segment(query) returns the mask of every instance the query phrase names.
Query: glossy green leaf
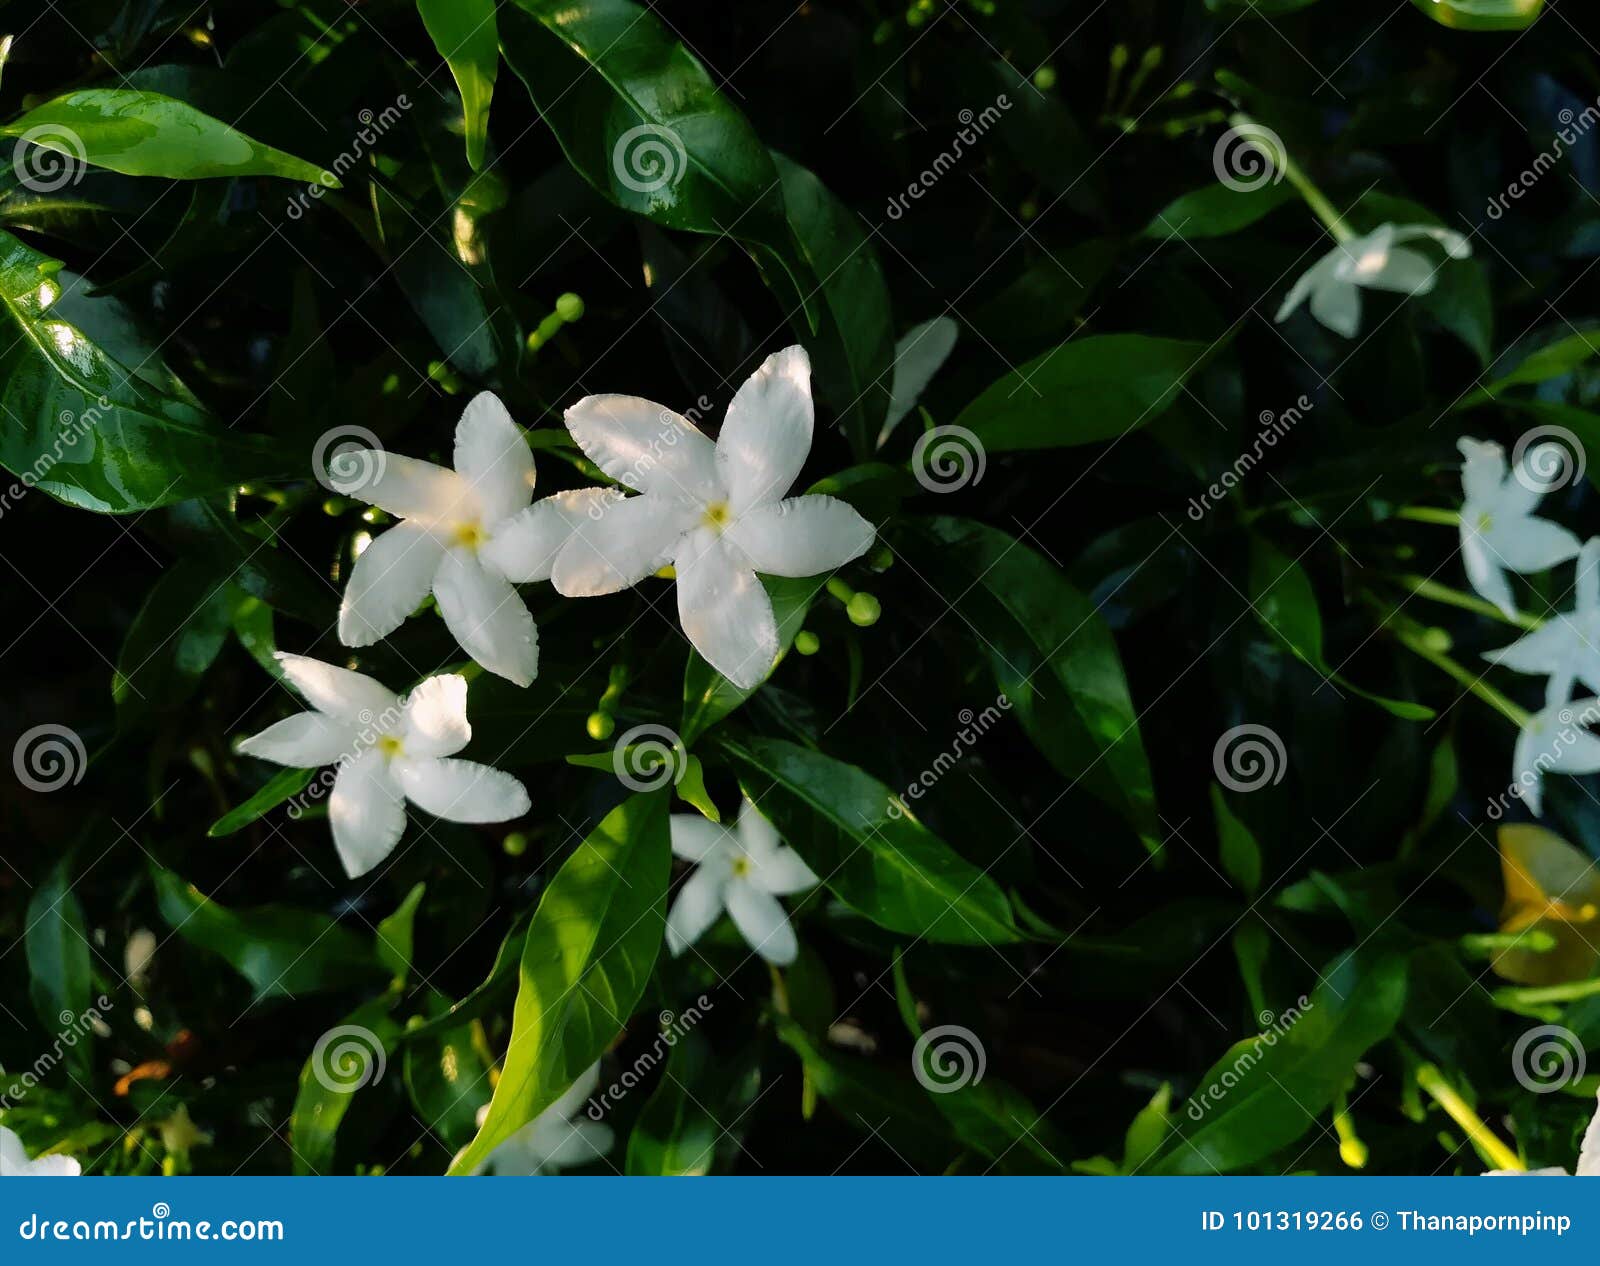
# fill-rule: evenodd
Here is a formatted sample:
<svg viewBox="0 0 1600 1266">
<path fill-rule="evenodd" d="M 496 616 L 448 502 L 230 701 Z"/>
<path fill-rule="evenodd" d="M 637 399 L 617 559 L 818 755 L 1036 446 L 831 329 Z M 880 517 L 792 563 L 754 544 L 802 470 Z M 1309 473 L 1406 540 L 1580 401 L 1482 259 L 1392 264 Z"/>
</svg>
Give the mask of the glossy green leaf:
<svg viewBox="0 0 1600 1266">
<path fill-rule="evenodd" d="M 474 1041 L 471 1022 L 463 1022 L 408 1041 L 403 1046 L 403 1071 L 406 1087 L 414 1108 L 436 1136 L 452 1151 L 468 1145 L 477 1130 L 477 1112 L 491 1100 L 492 1086 L 487 1064 Z M 429 996 L 428 1009 L 435 1019 L 449 1009 L 447 999 L 435 994 Z"/>
<path fill-rule="evenodd" d="M 498 949 L 495 959 L 484 981 L 458 1001 L 439 1014 L 408 1030 L 403 1040 L 408 1042 L 449 1032 L 487 1014 L 503 1000 L 512 996 L 518 977 L 527 931 L 533 911 L 529 909 L 516 921 Z"/>
<path fill-rule="evenodd" d="M 1414 5 L 1443 26 L 1470 31 L 1496 31 L 1521 30 L 1531 25 L 1541 15 L 1545 0 L 1413 0 Z"/>
<path fill-rule="evenodd" d="M 478 1135 L 452 1166 L 452 1173 L 471 1172 L 505 1139 L 548 1107 L 599 1057 L 629 1020 L 656 960 L 663 938 L 670 858 L 665 791 L 633 796 L 603 819 L 555 875 L 541 897 L 524 945 L 510 1042 L 490 1110 Z"/>
<path fill-rule="evenodd" d="M 677 1039 L 670 1052 L 659 1083 L 636 1120 L 629 1137 L 626 1158 L 626 1174 L 640 1176 L 700 1176 L 710 1172 L 719 1140 L 724 1136 L 724 1128 L 708 1105 L 726 1097 L 727 1087 L 704 1038 L 692 1030 Z"/>
<path fill-rule="evenodd" d="M 390 1015 L 398 996 L 391 991 L 353 1010 L 337 1025 L 321 1033 L 302 1069 L 288 1127 L 295 1174 L 325 1176 L 333 1172 L 338 1132 L 357 1094 L 369 1087 L 378 1085 L 388 1073 L 388 1063 L 401 1030 Z"/>
<path fill-rule="evenodd" d="M 1260 847 L 1248 826 L 1233 813 L 1220 787 L 1213 783 L 1210 789 L 1221 863 L 1224 871 L 1232 881 L 1238 885 L 1246 897 L 1253 898 L 1260 888 L 1262 863 Z"/>
<path fill-rule="evenodd" d="M 1157 213 L 1143 231 L 1145 237 L 1167 240 L 1191 240 L 1228 235 L 1244 229 L 1284 204 L 1298 199 L 1292 185 L 1285 183 L 1269 183 L 1261 186 L 1236 189 L 1222 183 L 1214 183 L 1179 197 Z"/>
<path fill-rule="evenodd" d="M 1456 408 L 1467 408 L 1499 396 L 1510 387 L 1540 383 L 1569 374 L 1600 353 L 1600 331 L 1579 331 L 1558 338 L 1529 353 L 1491 382 L 1460 401 Z"/>
<path fill-rule="evenodd" d="M 1141 1109 L 1129 1126 L 1125 1136 L 1121 1172 L 1128 1174 L 1138 1173 L 1166 1139 L 1171 1129 L 1170 1117 L 1171 1089 L 1169 1084 L 1163 1083 L 1147 1105 Z"/>
<path fill-rule="evenodd" d="M 135 618 L 121 648 L 112 681 L 112 695 L 117 708 L 119 730 L 128 731 L 150 716 L 181 709 L 221 650 L 231 626 L 233 600 L 226 577 L 208 565 L 184 559 L 160 577 Z"/>
<path fill-rule="evenodd" d="M 949 317 L 936 317 L 912 328 L 895 343 L 891 400 L 875 445 L 881 448 L 900 421 L 908 414 L 953 350 L 959 335 L 959 324 Z"/>
<path fill-rule="evenodd" d="M 722 742 L 745 791 L 777 825 L 781 834 L 839 899 L 887 930 L 954 944 L 1003 944 L 1023 940 L 1001 887 L 913 817 L 909 809 L 882 784 L 862 770 L 821 753 L 781 740 L 755 738 Z"/>
<path fill-rule="evenodd" d="M 466 148 L 469 164 L 476 170 L 483 165 L 490 105 L 498 69 L 499 56 L 495 0 L 417 0 L 419 12 L 431 39 L 451 70 L 463 102 Z"/>
<path fill-rule="evenodd" d="M 414 948 L 414 931 L 416 914 L 426 890 L 426 885 L 419 882 L 412 887 L 398 908 L 379 922 L 375 930 L 375 951 L 378 961 L 391 971 L 398 982 L 404 983 L 410 974 Z"/>
<path fill-rule="evenodd" d="M 25 948 L 31 1001 L 46 1034 L 71 1032 L 77 1040 L 65 1048 L 75 1066 L 82 1070 L 90 1064 L 91 1033 L 78 1034 L 84 1013 L 89 1009 L 92 987 L 89 933 L 83 905 L 72 888 L 68 861 L 62 860 L 34 890 L 26 909 Z"/>
<path fill-rule="evenodd" d="M 243 802 L 215 821 L 206 834 L 213 839 L 232 835 L 286 801 L 295 797 L 309 785 L 316 773 L 313 769 L 284 768 L 275 773 L 263 786 Z"/>
</svg>

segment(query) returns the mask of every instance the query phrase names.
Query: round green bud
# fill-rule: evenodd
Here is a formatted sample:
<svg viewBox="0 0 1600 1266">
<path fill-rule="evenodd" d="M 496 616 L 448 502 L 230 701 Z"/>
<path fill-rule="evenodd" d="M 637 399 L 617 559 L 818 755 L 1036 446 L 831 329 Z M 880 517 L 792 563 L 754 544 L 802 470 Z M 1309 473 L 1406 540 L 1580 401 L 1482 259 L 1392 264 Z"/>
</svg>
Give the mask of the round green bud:
<svg viewBox="0 0 1600 1266">
<path fill-rule="evenodd" d="M 420 1015 L 412 1015 L 406 1020 L 405 1027 L 407 1031 L 413 1031 L 423 1026 L 426 1022 L 425 1018 Z"/>
<path fill-rule="evenodd" d="M 856 626 L 869 627 L 877 622 L 881 614 L 881 606 L 879 600 L 869 593 L 857 592 L 849 601 L 846 609 L 848 617 Z"/>
<path fill-rule="evenodd" d="M 795 650 L 801 655 L 806 656 L 814 655 L 820 648 L 820 640 L 816 634 L 809 630 L 802 630 L 796 636 L 794 643 Z"/>
<path fill-rule="evenodd" d="M 1430 651 L 1441 654 L 1449 654 L 1453 644 L 1450 634 L 1444 628 L 1432 627 L 1424 631 L 1421 639 L 1424 647 Z"/>
<path fill-rule="evenodd" d="M 906 13 L 906 22 L 909 28 L 918 28 L 922 26 L 926 20 L 926 13 L 919 8 L 913 8 Z"/>
<path fill-rule="evenodd" d="M 586 730 L 590 738 L 596 741 L 604 741 L 610 737 L 614 731 L 615 725 L 613 717 L 606 713 L 597 711 L 590 714 L 586 721 Z"/>
<path fill-rule="evenodd" d="M 876 572 L 886 571 L 893 564 L 894 555 L 888 546 L 881 546 L 870 555 L 869 566 Z"/>
<path fill-rule="evenodd" d="M 1054 87 L 1057 81 L 1057 74 L 1054 68 L 1048 65 L 1042 65 L 1035 73 L 1033 77 L 1034 86 L 1041 91 L 1048 91 Z"/>
<path fill-rule="evenodd" d="M 1038 214 L 1038 207 L 1036 202 L 1032 199 L 1027 199 L 1022 202 L 1019 208 L 1020 217 L 1025 221 L 1030 220 Z"/>
<path fill-rule="evenodd" d="M 526 835 L 520 832 L 514 832 L 505 836 L 502 841 L 502 849 L 507 856 L 518 857 L 525 853 L 528 845 L 528 841 Z"/>
<path fill-rule="evenodd" d="M 570 323 L 578 321 L 584 314 L 585 304 L 581 297 L 574 293 L 568 292 L 558 296 L 555 305 L 556 312 L 564 322 Z"/>
</svg>

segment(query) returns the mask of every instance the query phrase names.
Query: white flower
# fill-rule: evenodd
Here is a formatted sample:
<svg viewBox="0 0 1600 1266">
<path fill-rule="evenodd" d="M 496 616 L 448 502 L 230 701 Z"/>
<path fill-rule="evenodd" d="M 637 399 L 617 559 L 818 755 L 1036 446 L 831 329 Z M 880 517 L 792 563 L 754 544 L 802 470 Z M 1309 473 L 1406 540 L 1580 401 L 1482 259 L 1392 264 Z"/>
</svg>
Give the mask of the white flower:
<svg viewBox="0 0 1600 1266">
<path fill-rule="evenodd" d="M 38 1177 L 79 1176 L 82 1168 L 76 1159 L 63 1155 L 45 1155 L 33 1160 L 29 1159 L 17 1134 L 4 1126 L 0 1126 L 0 1177 Z"/>
<path fill-rule="evenodd" d="M 1453 260 L 1471 256 L 1470 244 L 1459 232 L 1435 226 L 1384 224 L 1367 234 L 1337 244 L 1297 280 L 1278 311 L 1275 321 L 1282 322 L 1309 297 L 1312 315 L 1327 328 L 1352 339 L 1359 329 L 1361 309 L 1360 287 L 1418 295 L 1429 293 L 1436 284 L 1437 267 L 1422 253 L 1396 244 L 1423 237 L 1438 242 Z"/>
<path fill-rule="evenodd" d="M 675 957 L 700 938 L 726 909 L 748 944 L 765 959 L 780 966 L 794 962 L 798 951 L 797 939 L 778 897 L 814 887 L 820 880 L 791 848 L 782 844 L 773 825 L 747 799 L 742 802 L 735 831 L 711 822 L 699 815 L 672 815 L 670 821 L 671 847 L 675 855 L 698 864 L 683 883 L 666 921 L 666 944 Z"/>
<path fill-rule="evenodd" d="M 1580 547 L 1577 539 L 1566 527 L 1532 516 L 1545 488 L 1533 472 L 1541 458 L 1537 448 L 1525 453 L 1516 471 L 1508 475 L 1503 451 L 1498 444 L 1461 438 L 1457 445 L 1465 460 L 1462 471 L 1464 502 L 1460 514 L 1460 545 L 1468 580 L 1477 592 L 1510 617 L 1517 613 L 1505 571 L 1524 573 L 1542 570 L 1578 555 Z"/>
<path fill-rule="evenodd" d="M 1574 612 L 1559 614 L 1510 645 L 1484 654 L 1486 659 L 1519 672 L 1548 675 L 1546 694 L 1547 707 L 1568 702 L 1575 680 L 1591 692 L 1600 694 L 1600 536 L 1586 542 L 1579 553 L 1576 572 Z"/>
<path fill-rule="evenodd" d="M 799 578 L 830 571 L 865 553 L 874 540 L 874 528 L 846 503 L 819 494 L 783 499 L 804 464 L 812 443 L 813 415 L 808 354 L 798 345 L 771 355 L 734 396 L 715 445 L 682 416 L 635 396 L 588 396 L 566 411 L 566 425 L 582 449 L 607 475 L 643 495 L 593 503 L 555 559 L 551 581 L 562 595 L 582 597 L 610 594 L 637 583 L 669 562 L 675 566 L 681 624 L 693 647 L 719 672 L 742 689 L 758 686 L 774 664 L 779 641 L 771 603 L 756 573 Z"/>
<path fill-rule="evenodd" d="M 279 652 L 277 656 L 285 675 L 316 710 L 294 715 L 239 743 L 241 753 L 291 767 L 339 766 L 327 808 L 334 841 L 347 874 L 354 879 L 380 864 L 394 848 L 404 831 L 406 799 L 438 818 L 464 823 L 496 823 L 516 818 L 529 810 L 529 798 L 520 780 L 477 762 L 448 758 L 465 746 L 472 736 L 466 713 L 466 680 L 457 673 L 427 677 L 403 701 L 371 677 L 311 659 Z"/>
<path fill-rule="evenodd" d="M 1582 1140 L 1575 1176 L 1600 1176 L 1600 1109 L 1597 1109 L 1588 1126 Z M 1572 1176 L 1563 1167 L 1548 1167 L 1530 1171 L 1512 1170 L 1488 1170 L 1483 1176 Z"/>
<path fill-rule="evenodd" d="M 1519 733 L 1514 747 L 1512 784 L 1535 815 L 1541 814 L 1542 776 L 1546 773 L 1586 774 L 1600 771 L 1600 740 L 1583 727 L 1600 719 L 1600 698 L 1584 698 L 1566 703 L 1550 705 L 1534 715 Z"/>
<path fill-rule="evenodd" d="M 497 396 L 484 391 L 467 404 L 455 431 L 454 471 L 393 453 L 382 453 L 357 476 L 341 482 L 338 469 L 330 470 L 330 482 L 340 491 L 402 520 L 377 538 L 357 558 L 340 607 L 339 636 L 345 646 L 368 646 L 397 629 L 432 591 L 445 624 L 464 650 L 486 669 L 525 687 L 534 679 L 538 662 L 537 634 L 531 615 L 512 585 L 546 578 L 557 549 L 569 536 L 572 517 L 605 495 L 600 489 L 561 494 L 530 505 L 536 475 L 530 449 Z"/>
<path fill-rule="evenodd" d="M 609 1126 L 578 1115 L 579 1110 L 599 1084 L 599 1062 L 580 1076 L 573 1086 L 540 1115 L 506 1139 L 493 1151 L 477 1172 L 487 1168 L 497 1176 L 533 1176 L 587 1164 L 607 1154 L 613 1145 L 613 1132 Z"/>
</svg>

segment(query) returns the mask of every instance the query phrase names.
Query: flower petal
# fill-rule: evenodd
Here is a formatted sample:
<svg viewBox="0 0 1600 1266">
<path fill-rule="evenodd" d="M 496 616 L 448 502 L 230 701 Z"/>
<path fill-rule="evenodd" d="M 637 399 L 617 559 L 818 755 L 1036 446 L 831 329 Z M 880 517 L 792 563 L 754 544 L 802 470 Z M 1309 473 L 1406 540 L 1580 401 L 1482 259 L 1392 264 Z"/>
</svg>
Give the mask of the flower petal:
<svg viewBox="0 0 1600 1266">
<path fill-rule="evenodd" d="M 1319 259 L 1297 279 L 1283 300 L 1275 316 L 1275 322 L 1281 323 L 1304 303 L 1316 288 L 1324 284 L 1331 275 L 1341 253 L 1337 247 Z"/>
<path fill-rule="evenodd" d="M 1509 617 L 1516 617 L 1516 607 L 1507 577 L 1477 532 L 1470 530 L 1464 520 L 1461 532 L 1461 551 L 1464 568 L 1469 582 L 1475 591 Z"/>
<path fill-rule="evenodd" d="M 81 1165 L 74 1157 L 58 1154 L 52 1154 L 38 1157 L 30 1165 L 25 1176 L 40 1177 L 65 1177 L 81 1175 Z"/>
<path fill-rule="evenodd" d="M 1575 571 L 1575 615 L 1584 616 L 1600 615 L 1600 537 L 1590 537 L 1581 547 Z"/>
<path fill-rule="evenodd" d="M 706 503 L 722 499 L 724 492 L 717 468 L 715 446 L 690 421 L 671 410 L 642 398 L 622 395 L 587 396 L 564 413 L 567 428 L 588 457 L 611 478 L 637 491 L 654 491 L 664 496 L 686 498 Z"/>
<path fill-rule="evenodd" d="M 357 476 L 341 481 L 336 469 L 330 469 L 329 483 L 342 494 L 375 506 L 396 517 L 436 524 L 476 519 L 479 515 L 478 501 L 470 485 L 455 472 L 431 463 L 385 451 L 374 455 Z"/>
<path fill-rule="evenodd" d="M 479 558 L 514 584 L 549 580 L 556 556 L 571 537 L 575 527 L 589 517 L 598 516 L 609 502 L 621 500 L 624 495 L 617 489 L 596 487 L 565 491 L 545 498 L 494 525 L 489 541 L 479 549 Z"/>
<path fill-rule="evenodd" d="M 448 550 L 434 579 L 434 592 L 442 617 L 454 637 L 467 653 L 487 670 L 524 687 L 530 684 L 538 669 L 537 632 L 531 615 L 510 582 L 484 568 L 468 550 Z"/>
<path fill-rule="evenodd" d="M 599 1085 L 599 1060 L 579 1075 L 570 1087 L 540 1114 L 540 1119 L 566 1120 L 575 1116 Z"/>
<path fill-rule="evenodd" d="M 1359 284 L 1369 288 L 1403 293 L 1409 295 L 1421 295 L 1430 292 L 1436 284 L 1439 267 L 1422 253 L 1402 247 L 1398 247 L 1389 251 L 1382 265 L 1359 279 Z"/>
<path fill-rule="evenodd" d="M 847 503 L 825 495 L 807 495 L 752 509 L 734 521 L 725 537 L 742 551 L 755 571 L 777 576 L 805 577 L 833 571 L 866 552 L 876 538 L 873 526 Z"/>
<path fill-rule="evenodd" d="M 406 753 L 411 756 L 432 757 L 453 755 L 470 741 L 471 729 L 466 712 L 467 680 L 459 674 L 442 674 L 427 678 L 411 691 L 403 704 L 402 737 Z"/>
<path fill-rule="evenodd" d="M 672 814 L 669 819 L 671 849 L 674 855 L 688 861 L 702 863 L 733 847 L 733 841 L 727 829 L 697 814 Z"/>
<path fill-rule="evenodd" d="M 750 884 L 736 881 L 728 885 L 725 896 L 728 912 L 751 948 L 768 961 L 780 967 L 795 961 L 798 950 L 797 939 L 781 903 L 773 896 L 756 888 Z"/>
<path fill-rule="evenodd" d="M 752 859 L 752 867 L 747 880 L 758 889 L 773 896 L 784 896 L 806 891 L 819 885 L 819 878 L 792 847 L 783 846 L 758 859 Z"/>
<path fill-rule="evenodd" d="M 733 557 L 723 539 L 704 527 L 691 533 L 680 547 L 676 560 L 679 612 L 684 633 L 703 659 L 740 689 L 752 689 L 765 679 L 777 657 L 778 641 L 775 619 L 770 599 L 754 572 Z"/>
<path fill-rule="evenodd" d="M 275 656 L 286 677 L 317 710 L 329 716 L 363 726 L 377 725 L 381 730 L 400 716 L 400 704 L 397 696 L 371 677 L 310 658 L 277 651 Z"/>
<path fill-rule="evenodd" d="M 716 446 L 716 458 L 734 515 L 740 515 L 754 506 L 776 502 L 788 492 L 804 465 L 812 444 L 814 415 L 810 384 L 810 361 L 804 348 L 796 345 L 770 355 L 738 391 L 729 406 Z"/>
<path fill-rule="evenodd" d="M 29 1159 L 18 1135 L 8 1127 L 0 1126 L 0 1176 L 19 1176 L 30 1163 Z"/>
<path fill-rule="evenodd" d="M 1557 615 L 1543 625 L 1504 647 L 1484 652 L 1483 657 L 1487 660 L 1519 672 L 1533 674 L 1548 674 L 1558 665 L 1572 656 L 1574 650 L 1580 643 L 1580 630 L 1568 615 Z"/>
<path fill-rule="evenodd" d="M 724 877 L 711 868 L 697 868 L 682 884 L 666 918 L 666 943 L 670 953 L 675 957 L 697 941 L 716 921 L 724 909 L 723 891 L 725 884 Z"/>
<path fill-rule="evenodd" d="M 343 765 L 337 774 L 329 801 L 328 815 L 337 851 L 348 876 L 353 879 L 367 873 L 388 857 L 403 834 L 406 818 L 400 790 L 389 771 L 389 763 L 381 752 L 370 750 Z"/>
<path fill-rule="evenodd" d="M 454 461 L 456 472 L 470 484 L 477 496 L 483 522 L 493 524 L 528 506 L 535 485 L 535 469 L 530 447 L 497 396 L 485 390 L 470 400 L 458 423 L 455 436 Z"/>
<path fill-rule="evenodd" d="M 1577 1176 L 1600 1176 L 1600 1106 L 1596 1111 L 1585 1131 L 1575 1172 Z"/>
<path fill-rule="evenodd" d="M 343 757 L 353 757 L 358 754 L 360 732 L 356 725 L 318 712 L 306 712 L 289 717 L 242 741 L 238 746 L 239 753 L 290 767 L 314 768 L 333 763 Z"/>
<path fill-rule="evenodd" d="M 1589 774 L 1600 771 L 1600 740 L 1583 727 L 1588 720 L 1600 716 L 1600 699 L 1587 698 L 1547 707 L 1535 715 L 1519 733 L 1515 743 L 1513 759 L 1513 784 L 1536 817 L 1541 813 L 1543 773 Z"/>
<path fill-rule="evenodd" d="M 594 597 L 616 592 L 640 582 L 673 558 L 684 533 L 696 522 L 700 512 L 692 503 L 651 494 L 604 502 L 598 514 L 576 521 L 570 539 L 557 556 L 551 578 L 557 591 L 568 597 Z"/>
<path fill-rule="evenodd" d="M 1361 307 L 1359 288 L 1352 282 L 1331 278 L 1311 292 L 1310 307 L 1312 315 L 1327 328 L 1347 338 L 1354 338 L 1359 330 Z"/>
<path fill-rule="evenodd" d="M 373 644 L 397 629 L 427 596 L 445 551 L 444 545 L 427 525 L 405 520 L 376 537 L 356 559 L 341 602 L 339 617 L 339 639 L 344 645 L 358 648 Z"/>
<path fill-rule="evenodd" d="M 1496 562 L 1504 568 L 1521 573 L 1536 572 L 1575 557 L 1582 547 L 1575 535 L 1564 527 L 1550 520 L 1529 516 L 1511 519 L 1497 518 L 1484 534 L 1485 542 Z"/>
<path fill-rule="evenodd" d="M 1469 240 L 1462 234 L 1454 230 L 1438 226 L 1417 224 L 1402 226 L 1391 226 L 1390 242 L 1398 242 L 1423 238 L 1430 239 L 1440 244 L 1451 258 L 1458 259 L 1469 258 L 1472 252 Z"/>
<path fill-rule="evenodd" d="M 561 1121 L 557 1129 L 553 1121 L 542 1143 L 546 1166 L 559 1169 L 578 1167 L 592 1162 L 608 1154 L 614 1145 L 614 1135 L 611 1127 L 603 1123 L 585 1119 Z"/>
<path fill-rule="evenodd" d="M 434 816 L 453 822 L 473 824 L 506 822 L 528 812 L 530 801 L 523 784 L 514 777 L 491 767 L 460 759 L 427 758 L 394 760 L 391 767 L 405 797 Z"/>
<path fill-rule="evenodd" d="M 1496 501 L 1507 472 L 1504 451 L 1498 443 L 1478 441 L 1467 437 L 1461 437 L 1456 446 L 1463 456 L 1462 479 L 1464 497 L 1467 502 L 1488 506 Z"/>
<path fill-rule="evenodd" d="M 775 826 L 756 806 L 750 798 L 744 797 L 741 802 L 736 827 L 740 847 L 747 857 L 757 860 L 770 856 L 781 847 L 781 839 Z"/>
</svg>

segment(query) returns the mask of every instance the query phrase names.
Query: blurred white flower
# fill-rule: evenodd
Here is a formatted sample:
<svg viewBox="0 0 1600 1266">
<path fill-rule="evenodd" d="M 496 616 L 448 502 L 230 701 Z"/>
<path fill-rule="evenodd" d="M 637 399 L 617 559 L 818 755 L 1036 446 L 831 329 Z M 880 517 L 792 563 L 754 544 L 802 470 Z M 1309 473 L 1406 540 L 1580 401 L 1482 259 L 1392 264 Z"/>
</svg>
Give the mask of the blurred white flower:
<svg viewBox="0 0 1600 1266">
<path fill-rule="evenodd" d="M 536 476 L 531 451 L 497 396 L 485 391 L 468 403 L 455 430 L 454 470 L 388 452 L 344 479 L 337 467 L 329 471 L 329 484 L 349 497 L 372 504 L 402 520 L 361 551 L 352 569 L 339 614 L 339 639 L 349 647 L 368 646 L 397 629 L 432 591 L 445 624 L 465 651 L 486 669 L 525 687 L 534 679 L 538 662 L 537 632 L 531 615 L 512 585 L 547 578 L 556 551 L 569 534 L 572 516 L 603 495 L 601 490 L 562 494 L 530 506 Z"/>
<path fill-rule="evenodd" d="M 1466 573 L 1474 590 L 1510 617 L 1517 613 L 1505 571 L 1525 573 L 1541 570 L 1576 556 L 1581 548 L 1577 539 L 1567 528 L 1531 514 L 1543 495 L 1544 485 L 1531 471 L 1542 460 L 1538 447 L 1525 452 L 1517 470 L 1508 474 L 1503 450 L 1498 444 L 1462 437 L 1457 445 L 1464 458 L 1462 473 L 1464 501 L 1460 514 L 1460 543 Z"/>
<path fill-rule="evenodd" d="M 715 445 L 681 415 L 635 396 L 588 396 L 566 411 L 566 426 L 583 450 L 607 475 L 643 495 L 593 503 L 555 559 L 551 580 L 561 594 L 578 597 L 606 595 L 635 584 L 670 562 L 675 566 L 681 624 L 692 646 L 720 673 L 741 688 L 753 688 L 765 678 L 777 656 L 778 638 L 771 602 L 756 573 L 798 578 L 832 571 L 864 553 L 874 541 L 874 528 L 849 505 L 824 495 L 784 498 L 808 456 L 814 431 L 809 359 L 803 347 L 793 346 L 770 356 L 734 396 Z"/>
<path fill-rule="evenodd" d="M 1425 254 L 1397 244 L 1422 237 L 1439 243 L 1451 259 L 1466 259 L 1472 252 L 1466 237 L 1457 232 L 1436 226 L 1383 224 L 1368 234 L 1338 243 L 1299 278 L 1286 296 L 1275 319 L 1282 322 L 1309 298 L 1312 316 L 1326 327 L 1348 338 L 1354 338 L 1360 326 L 1361 302 L 1359 291 L 1362 287 L 1416 295 L 1426 294 L 1434 288 L 1438 269 Z"/>
<path fill-rule="evenodd" d="M 278 652 L 285 676 L 316 709 L 283 720 L 238 745 L 240 752 L 289 767 L 339 766 L 327 808 L 335 845 L 348 876 L 357 878 L 384 860 L 402 837 L 407 799 L 435 817 L 462 823 L 495 823 L 517 818 L 529 809 L 529 797 L 520 781 L 508 774 L 474 762 L 450 758 L 470 741 L 471 729 L 466 716 L 467 681 L 457 673 L 427 677 L 403 700 L 368 676 L 305 657 Z"/>
<path fill-rule="evenodd" d="M 599 1065 L 597 1061 L 551 1106 L 496 1147 L 477 1172 L 488 1169 L 498 1176 L 536 1176 L 587 1164 L 609 1153 L 614 1141 L 613 1131 L 607 1125 L 579 1116 L 579 1110 L 599 1084 Z"/>
<path fill-rule="evenodd" d="M 1600 1108 L 1596 1109 L 1582 1140 L 1575 1176 L 1600 1176 Z M 1483 1176 L 1573 1176 L 1563 1167 L 1548 1167 L 1535 1170 L 1488 1170 Z"/>
<path fill-rule="evenodd" d="M 1568 701 L 1575 681 L 1592 693 L 1600 694 L 1600 538 L 1590 538 L 1581 548 L 1577 561 L 1574 610 L 1569 614 L 1559 614 L 1510 645 L 1484 654 L 1485 659 L 1519 672 L 1547 675 L 1546 705 L 1557 705 Z"/>
<path fill-rule="evenodd" d="M 0 1177 L 38 1177 L 79 1176 L 82 1168 L 76 1159 L 63 1155 L 45 1155 L 30 1161 L 17 1134 L 4 1126 L 0 1126 Z"/>
<path fill-rule="evenodd" d="M 775 828 L 747 798 L 741 804 L 736 829 L 731 830 L 696 814 L 670 816 L 671 851 L 698 866 L 683 883 L 666 919 L 666 943 L 674 957 L 698 940 L 726 909 L 751 949 L 779 967 L 794 962 L 798 951 L 797 939 L 778 897 L 810 889 L 820 881 L 794 850 L 782 844 Z"/>
<path fill-rule="evenodd" d="M 1591 697 L 1550 705 L 1534 715 L 1519 733 L 1514 747 L 1513 764 L 1513 785 L 1535 815 L 1541 814 L 1542 776 L 1546 773 L 1586 774 L 1600 772 L 1600 740 L 1583 727 L 1600 717 L 1600 699 Z"/>
</svg>

